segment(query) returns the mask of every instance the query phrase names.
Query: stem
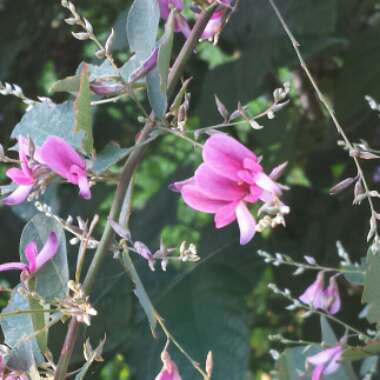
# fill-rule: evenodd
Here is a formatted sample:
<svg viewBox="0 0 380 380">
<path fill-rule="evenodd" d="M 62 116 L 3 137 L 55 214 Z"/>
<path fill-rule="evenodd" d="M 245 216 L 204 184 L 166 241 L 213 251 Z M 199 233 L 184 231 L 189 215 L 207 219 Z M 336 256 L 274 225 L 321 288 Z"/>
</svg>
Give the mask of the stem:
<svg viewBox="0 0 380 380">
<path fill-rule="evenodd" d="M 169 99 L 173 94 L 176 86 L 181 76 L 187 61 L 191 55 L 208 22 L 217 6 L 217 4 L 213 4 L 201 13 L 190 34 L 174 63 L 169 75 L 167 92 Z M 123 168 L 109 215 L 109 219 L 117 220 L 122 207 L 124 198 L 130 182 L 136 168 L 142 159 L 146 146 L 142 145 L 138 149 L 134 150 L 128 158 Z M 83 288 L 86 294 L 90 293 L 95 282 L 99 271 L 112 243 L 113 231 L 108 221 L 84 281 Z M 72 318 L 70 322 L 65 340 L 62 348 L 54 377 L 54 380 L 64 380 L 67 371 L 78 334 L 79 328 L 79 322 Z M 154 126 L 153 122 L 149 121 L 142 130 L 136 143 L 139 144 L 145 141 L 149 136 Z"/>
<path fill-rule="evenodd" d="M 177 348 L 186 358 L 198 372 L 202 375 L 204 380 L 210 380 L 209 376 L 203 371 L 198 362 L 193 359 L 184 349 L 173 336 L 167 328 L 162 320 L 161 316 L 155 311 L 155 317 L 157 321 L 164 333 L 167 339 L 166 347 L 168 344 L 168 342 L 172 342 Z"/>
<path fill-rule="evenodd" d="M 344 141 L 349 151 L 354 151 L 354 146 L 348 138 L 344 131 L 335 114 L 334 111 L 320 89 L 316 81 L 312 75 L 305 62 L 299 48 L 300 45 L 290 30 L 280 11 L 273 0 L 268 0 L 289 39 L 299 60 L 301 66 L 314 89 L 321 103 L 329 114 L 338 133 Z M 374 207 L 373 201 L 369 193 L 370 192 L 369 187 L 360 164 L 359 160 L 356 156 L 352 156 L 359 176 L 365 191 L 371 214 L 371 219 L 373 219 L 377 225 L 376 211 Z M 375 236 L 378 237 L 377 227 Z"/>
</svg>

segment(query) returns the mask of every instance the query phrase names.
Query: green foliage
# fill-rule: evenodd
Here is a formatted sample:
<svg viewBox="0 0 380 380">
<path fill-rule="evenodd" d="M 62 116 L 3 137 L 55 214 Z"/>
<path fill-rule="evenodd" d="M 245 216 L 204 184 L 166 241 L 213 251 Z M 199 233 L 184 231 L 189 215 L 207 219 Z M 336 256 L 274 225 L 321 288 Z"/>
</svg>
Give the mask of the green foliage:
<svg viewBox="0 0 380 380">
<path fill-rule="evenodd" d="M 45 140 L 48 136 L 55 135 L 63 138 L 70 144 L 77 149 L 85 153 L 83 150 L 83 142 L 85 138 L 83 131 L 75 132 L 74 109 L 74 103 L 71 101 L 67 101 L 57 105 L 44 102 L 36 105 L 29 111 L 25 113 L 21 120 L 12 131 L 11 137 L 15 139 L 20 135 L 33 137 L 33 141 L 37 146 L 42 145 Z"/>
<path fill-rule="evenodd" d="M 109 142 L 103 149 L 99 154 L 97 154 L 92 166 L 91 169 L 95 174 L 100 174 L 110 168 L 124 158 L 130 153 L 131 149 L 129 148 L 121 148 L 118 144 L 114 142 Z"/>
<path fill-rule="evenodd" d="M 153 336 L 155 336 L 155 332 L 157 323 L 157 321 L 154 308 L 141 280 L 130 257 L 128 252 L 122 252 L 122 262 L 125 269 L 128 273 L 135 287 L 134 292 L 147 316 Z"/>
<path fill-rule="evenodd" d="M 379 280 L 380 280 L 379 274 L 380 272 L 380 254 L 379 247 L 376 243 L 368 249 L 367 258 L 368 268 L 366 272 L 364 285 L 364 289 L 362 297 L 362 302 L 368 304 L 368 311 L 367 318 L 370 323 L 380 323 L 380 295 L 378 291 L 380 286 Z"/>
<path fill-rule="evenodd" d="M 76 133 L 83 132 L 82 149 L 87 155 L 91 156 L 93 149 L 94 142 L 92 128 L 92 120 L 91 97 L 89 83 L 89 78 L 88 69 L 87 65 L 83 65 L 80 76 L 80 85 L 79 92 L 74 103 L 75 125 L 74 130 Z"/>
<path fill-rule="evenodd" d="M 32 319 L 30 314 L 23 314 L 22 311 L 30 310 L 28 298 L 19 291 L 23 288 L 21 286 L 17 286 L 12 292 L 10 300 L 6 308 L 3 309 L 2 313 L 18 313 L 15 315 L 3 316 L 0 323 L 4 337 L 4 343 L 12 349 L 11 355 L 8 361 L 9 365 L 22 370 L 28 371 L 37 363 L 43 362 L 43 358 L 35 338 Z"/>
</svg>

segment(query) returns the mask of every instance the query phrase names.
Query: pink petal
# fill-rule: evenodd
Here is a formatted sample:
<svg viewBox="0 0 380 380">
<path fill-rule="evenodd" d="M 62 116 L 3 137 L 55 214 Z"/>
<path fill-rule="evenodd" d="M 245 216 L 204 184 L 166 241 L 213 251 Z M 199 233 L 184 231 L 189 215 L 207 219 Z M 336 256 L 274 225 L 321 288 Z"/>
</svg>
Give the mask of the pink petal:
<svg viewBox="0 0 380 380">
<path fill-rule="evenodd" d="M 335 355 L 341 351 L 341 347 L 340 346 L 336 346 L 324 350 L 320 352 L 313 356 L 307 358 L 307 362 L 314 365 L 318 366 L 319 365 L 325 364 L 331 360 Z"/>
<path fill-rule="evenodd" d="M 299 298 L 302 302 L 315 308 L 321 308 L 324 304 L 325 300 L 324 285 L 324 276 L 323 272 L 319 272 L 316 279 L 306 290 Z"/>
<path fill-rule="evenodd" d="M 203 212 L 210 213 L 214 213 L 222 207 L 226 206 L 228 202 L 220 200 L 211 199 L 199 191 L 197 187 L 193 185 L 188 185 L 183 187 L 181 192 L 183 199 L 188 206 L 196 210 Z"/>
<path fill-rule="evenodd" d="M 201 38 L 207 40 L 212 38 L 218 33 L 221 31 L 223 25 L 223 21 L 225 13 L 224 11 L 225 10 L 215 11 L 211 18 L 209 22 L 208 22 L 204 31 L 202 34 Z"/>
<path fill-rule="evenodd" d="M 342 351 L 341 347 L 339 347 L 338 346 L 337 351 L 328 364 L 325 368 L 324 370 L 324 374 L 328 375 L 333 373 L 337 371 L 338 370 L 340 366 L 340 362 Z"/>
<path fill-rule="evenodd" d="M 325 291 L 326 299 L 328 303 L 326 306 L 326 311 L 327 311 L 331 314 L 335 314 L 339 312 L 341 307 L 341 301 L 338 288 L 335 277 L 331 277 L 330 279 L 328 288 Z"/>
<path fill-rule="evenodd" d="M 169 185 L 169 189 L 172 191 L 177 192 L 181 192 L 183 187 L 186 185 L 194 185 L 194 179 L 192 176 L 191 178 L 181 181 L 175 182 Z"/>
<path fill-rule="evenodd" d="M 79 193 L 82 198 L 86 199 L 90 199 L 91 197 L 91 192 L 87 176 L 85 175 L 79 177 L 78 184 L 80 191 Z"/>
<path fill-rule="evenodd" d="M 204 161 L 215 173 L 235 181 L 239 181 L 238 172 L 244 170 L 243 163 L 244 159 L 248 158 L 252 160 L 256 161 L 256 156 L 243 145 L 236 140 L 224 134 L 217 133 L 209 137 L 204 146 L 203 151 L 203 157 Z"/>
<path fill-rule="evenodd" d="M 236 181 L 232 181 L 213 172 L 206 164 L 202 164 L 196 171 L 194 177 L 195 182 L 198 189 L 204 194 L 209 197 L 213 199 L 218 199 L 222 200 L 231 201 L 241 200 L 247 193 L 247 186 L 239 186 Z"/>
<path fill-rule="evenodd" d="M 129 83 L 135 82 L 145 76 L 156 67 L 158 57 L 158 53 L 159 49 L 158 48 L 154 48 L 151 53 L 149 57 L 144 61 L 129 75 L 128 82 Z"/>
<path fill-rule="evenodd" d="M 53 258 L 56 254 L 57 253 L 59 244 L 57 236 L 54 232 L 50 232 L 50 233 L 46 242 L 42 249 L 38 255 L 36 261 L 36 271 L 40 270 L 43 266 Z"/>
<path fill-rule="evenodd" d="M 180 32 L 185 36 L 183 37 L 188 38 L 191 32 L 190 26 L 189 25 L 186 19 L 181 15 L 175 15 L 175 24 L 174 29 L 176 32 Z"/>
<path fill-rule="evenodd" d="M 76 181 L 71 172 L 71 169 L 74 165 L 84 170 L 86 167 L 85 160 L 62 138 L 55 136 L 49 136 L 38 150 L 38 156 L 43 162 L 47 166 L 54 172 L 71 182 Z"/>
<path fill-rule="evenodd" d="M 28 269 L 30 273 L 35 273 L 37 269 L 36 262 L 36 260 L 38 253 L 37 245 L 35 241 L 31 241 L 26 245 L 25 250 L 25 256 L 28 263 Z"/>
<path fill-rule="evenodd" d="M 21 203 L 25 201 L 32 190 L 33 186 L 34 185 L 21 185 L 9 195 L 5 198 L 3 199 L 3 203 L 6 205 L 16 205 Z"/>
<path fill-rule="evenodd" d="M 30 185 L 34 183 L 34 181 L 33 177 L 29 176 L 29 174 L 25 174 L 21 169 L 17 168 L 11 168 L 6 171 L 6 175 L 15 183 L 19 184 L 20 185 Z"/>
<path fill-rule="evenodd" d="M 320 365 L 314 368 L 312 375 L 312 379 L 310 380 L 321 380 L 322 378 L 324 367 L 323 365 Z"/>
<path fill-rule="evenodd" d="M 160 372 L 155 378 L 155 380 L 182 380 L 182 378 L 179 373 L 178 369 L 176 365 L 171 359 L 168 353 L 164 351 L 161 355 L 161 359 L 163 362 L 163 366 Z"/>
<path fill-rule="evenodd" d="M 0 266 L 0 272 L 14 270 L 18 270 L 22 271 L 26 269 L 27 267 L 28 266 L 24 263 L 18 262 L 12 262 L 8 263 L 2 264 Z"/>
<path fill-rule="evenodd" d="M 255 229 L 256 225 L 256 222 L 254 218 L 244 202 L 240 202 L 235 210 L 240 230 L 240 244 L 243 245 L 247 244 L 254 236 L 256 231 Z"/>
<path fill-rule="evenodd" d="M 265 173 L 261 172 L 262 173 L 257 173 L 254 178 L 256 185 L 267 191 L 272 194 L 279 195 L 281 194 L 281 189 L 279 185 L 275 182 L 268 176 Z"/>
<path fill-rule="evenodd" d="M 233 202 L 221 208 L 215 213 L 214 222 L 215 222 L 215 226 L 217 229 L 222 228 L 228 225 L 236 220 L 236 216 L 235 211 L 237 204 Z"/>
<path fill-rule="evenodd" d="M 253 185 L 251 186 L 250 187 L 250 192 L 244 199 L 244 201 L 251 203 L 256 203 L 260 198 L 263 192 L 262 189 L 254 185 Z"/>
</svg>

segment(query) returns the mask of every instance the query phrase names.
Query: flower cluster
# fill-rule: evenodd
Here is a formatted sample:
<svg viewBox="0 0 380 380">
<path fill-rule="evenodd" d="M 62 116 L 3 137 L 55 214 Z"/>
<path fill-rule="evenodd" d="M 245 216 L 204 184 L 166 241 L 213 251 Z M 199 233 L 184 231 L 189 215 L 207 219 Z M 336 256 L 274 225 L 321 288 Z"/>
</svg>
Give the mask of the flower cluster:
<svg viewBox="0 0 380 380">
<path fill-rule="evenodd" d="M 172 184 L 170 189 L 181 193 L 183 199 L 188 206 L 199 211 L 214 214 L 214 220 L 216 228 L 222 228 L 237 220 L 240 228 L 240 241 L 242 245 L 247 244 L 253 237 L 256 231 L 262 229 L 261 223 L 257 224 L 255 219 L 249 210 L 246 204 L 254 204 L 260 201 L 264 203 L 264 209 L 277 216 L 268 224 L 273 227 L 277 224 L 284 224 L 283 214 L 288 213 L 290 209 L 280 201 L 283 187 L 265 173 L 256 155 L 236 140 L 225 134 L 218 133 L 209 137 L 204 146 L 202 154 L 203 162 L 195 172 L 194 176 L 186 180 Z"/>
<path fill-rule="evenodd" d="M 322 271 L 318 273 L 316 280 L 306 289 L 306 290 L 299 298 L 302 302 L 311 306 L 315 309 L 320 309 L 325 311 L 330 314 L 334 314 L 338 313 L 341 307 L 341 302 L 338 288 L 335 275 L 330 278 L 328 287 L 324 289 L 324 272 Z"/>
<path fill-rule="evenodd" d="M 176 11 L 175 17 L 175 23 L 174 30 L 177 32 L 181 32 L 186 38 L 190 35 L 191 29 L 186 19 L 182 14 L 184 7 L 183 0 L 159 0 L 160 10 L 162 20 L 167 20 L 169 16 L 171 10 L 173 7 Z M 225 22 L 228 12 L 232 6 L 232 0 L 220 0 L 217 8 L 212 15 L 210 20 L 207 24 L 205 29 L 202 34 L 201 38 L 205 40 L 211 40 L 217 37 L 217 36 L 221 31 Z M 213 0 L 208 0 L 208 3 L 212 4 Z"/>
<path fill-rule="evenodd" d="M 24 202 L 35 188 L 46 179 L 47 176 L 52 172 L 62 177 L 71 183 L 79 187 L 81 197 L 85 199 L 91 198 L 91 193 L 87 173 L 86 162 L 66 141 L 59 137 L 55 136 L 49 136 L 40 148 L 35 148 L 31 140 L 21 135 L 18 139 L 18 147 L 20 167 L 13 167 L 7 170 L 6 174 L 12 181 L 16 188 L 2 200 L 5 205 L 16 205 Z"/>
</svg>

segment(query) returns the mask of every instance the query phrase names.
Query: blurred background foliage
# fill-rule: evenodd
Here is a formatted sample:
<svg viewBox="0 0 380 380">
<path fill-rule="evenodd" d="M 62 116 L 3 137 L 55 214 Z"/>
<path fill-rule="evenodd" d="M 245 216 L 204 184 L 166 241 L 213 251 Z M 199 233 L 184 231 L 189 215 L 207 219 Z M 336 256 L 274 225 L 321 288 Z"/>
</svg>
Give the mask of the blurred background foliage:
<svg viewBox="0 0 380 380">
<path fill-rule="evenodd" d="M 287 220 L 287 228 L 259 236 L 245 248 L 239 246 L 236 225 L 215 232 L 209 216 L 189 210 L 177 196 L 166 189 L 170 182 L 188 177 L 200 159 L 199 152 L 187 143 L 171 135 L 156 140 L 150 147 L 148 153 L 135 178 L 134 208 L 131 227 L 134 237 L 155 249 L 161 237 L 167 245 L 177 245 L 184 240 L 197 243 L 202 260 L 195 265 L 170 266 L 168 272 L 151 273 L 139 258 L 134 259 L 153 301 L 175 336 L 202 363 L 208 350 L 213 350 L 215 357 L 215 380 L 270 379 L 269 372 L 273 366 L 269 351 L 268 335 L 280 332 L 291 338 L 303 337 L 309 340 L 319 340 L 319 320 L 311 318 L 302 323 L 299 317 L 285 310 L 286 303 L 271 294 L 267 287 L 268 282 L 274 282 L 298 295 L 312 280 L 312 275 L 302 275 L 294 281 L 290 270 L 265 267 L 256 254 L 257 249 L 285 253 L 300 260 L 304 254 L 313 256 L 323 265 L 337 264 L 336 241 L 340 240 L 354 260 L 358 260 L 365 255 L 368 212 L 365 205 L 353 208 L 350 190 L 332 199 L 327 190 L 342 178 L 355 174 L 351 160 L 337 145 L 335 131 L 298 65 L 295 54 L 266 0 L 241 0 L 239 7 L 222 34 L 218 47 L 203 41 L 187 66 L 186 77 L 191 77 L 191 108 L 187 128 L 194 129 L 220 122 L 214 103 L 214 94 L 218 95 L 230 111 L 235 109 L 238 101 L 249 103 L 251 112 L 256 114 L 270 104 L 273 90 L 286 81 L 291 82 L 291 103 L 272 120 L 263 120 L 264 130 L 254 131 L 246 124 L 229 131 L 262 156 L 266 170 L 286 160 L 289 165 L 284 181 L 292 187 L 285 197 L 292 210 Z M 279 5 L 296 37 L 311 69 L 327 95 L 351 140 L 366 139 L 373 148 L 380 149 L 380 126 L 378 114 L 371 111 L 363 97 L 368 94 L 380 101 L 380 2 L 372 0 L 278 0 Z M 58 0 L 0 0 L 0 80 L 19 84 L 29 97 L 49 96 L 49 87 L 56 80 L 73 74 L 81 61 L 93 62 L 94 46 L 73 39 Z M 119 265 L 110 258 L 98 282 L 94 303 L 100 314 L 88 331 L 94 343 L 107 332 L 106 363 L 94 367 L 92 377 L 104 379 L 152 379 L 160 366 L 159 355 L 163 345 L 162 336 L 156 340 L 151 337 L 146 319 L 131 291 L 131 284 Z M 98 150 L 113 139 L 126 147 L 131 146 L 141 126 L 136 108 L 129 101 L 97 108 L 94 128 Z M 126 59 L 128 50 L 125 35 L 125 23 L 130 0 L 91 1 L 76 1 L 81 14 L 90 19 L 98 36 L 105 39 L 112 25 L 117 29 L 115 53 L 120 63 Z M 69 185 L 59 187 L 58 199 L 53 193 L 55 209 L 60 215 L 91 216 L 97 208 L 104 219 L 112 199 L 113 186 L 97 186 L 92 201 L 84 202 Z M 0 248 L 3 261 L 16 257 L 19 235 L 25 222 L 34 212 L 32 207 L 0 208 Z M 8 136 L 25 109 L 17 99 L 2 97 L 0 101 L 0 137 L 5 146 L 13 146 Z M 359 290 L 345 286 L 343 318 L 358 324 L 356 317 L 361 309 Z M 193 370 L 183 357 L 173 352 L 185 379 L 197 378 Z M 63 332 L 59 328 L 50 338 L 58 351 Z M 370 179 L 376 167 L 376 162 L 365 162 L 365 169 Z M 184 40 L 178 35 L 174 46 L 177 52 Z M 82 360 L 80 347 L 75 360 Z M 12 283 L 16 277 L 1 278 Z M 55 95 L 56 102 L 65 99 Z"/>
</svg>

